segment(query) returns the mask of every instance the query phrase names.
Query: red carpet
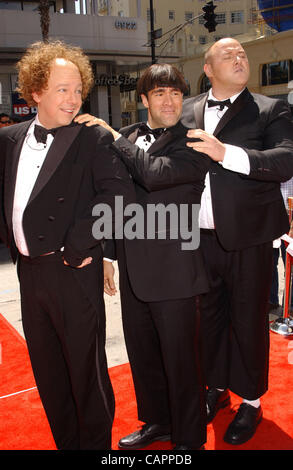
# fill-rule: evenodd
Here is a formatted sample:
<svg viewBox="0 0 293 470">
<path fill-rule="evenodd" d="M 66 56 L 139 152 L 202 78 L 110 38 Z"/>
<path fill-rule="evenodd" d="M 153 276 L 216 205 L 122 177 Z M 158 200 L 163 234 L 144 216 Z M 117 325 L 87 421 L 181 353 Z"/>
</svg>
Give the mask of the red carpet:
<svg viewBox="0 0 293 470">
<path fill-rule="evenodd" d="M 25 342 L 22 338 L 8 323 L 0 314 L 0 450 L 54 450 L 55 446 L 35 385 L 31 369 Z M 235 447 L 224 443 L 222 437 L 238 406 L 240 400 L 232 394 L 232 406 L 219 412 L 214 421 L 208 427 L 207 450 L 293 450 L 293 339 L 287 339 L 277 334 L 271 333 L 270 378 L 270 388 L 268 393 L 263 397 L 262 402 L 264 417 L 255 435 L 248 443 Z M 109 369 L 116 397 L 116 414 L 113 429 L 113 449 L 117 449 L 118 439 L 136 429 L 141 425 L 137 421 L 135 399 L 129 365 L 126 364 Z M 152 450 L 163 449 L 171 449 L 171 443 L 155 443 L 147 448 Z"/>
</svg>

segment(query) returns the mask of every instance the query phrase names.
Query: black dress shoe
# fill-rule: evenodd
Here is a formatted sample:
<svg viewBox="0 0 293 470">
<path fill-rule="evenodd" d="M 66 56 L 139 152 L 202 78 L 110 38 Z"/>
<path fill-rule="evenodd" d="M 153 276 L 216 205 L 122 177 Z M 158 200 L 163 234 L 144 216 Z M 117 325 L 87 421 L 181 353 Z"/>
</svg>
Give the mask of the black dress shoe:
<svg viewBox="0 0 293 470">
<path fill-rule="evenodd" d="M 122 449 L 140 449 L 156 441 L 167 441 L 171 439 L 170 432 L 170 425 L 162 425 L 154 424 L 152 425 L 146 424 L 142 426 L 141 430 L 132 433 L 122 438 L 118 443 L 118 447 Z"/>
<path fill-rule="evenodd" d="M 199 448 L 195 448 L 183 445 L 177 445 L 172 449 L 178 451 L 196 450 L 205 450 L 205 447 L 203 446 Z"/>
<path fill-rule="evenodd" d="M 253 436 L 255 432 L 257 427 L 261 420 L 263 415 L 261 406 L 256 408 L 246 403 L 242 403 L 239 408 L 237 413 L 234 419 L 230 424 L 224 436 L 224 441 L 230 444 L 242 444 L 249 440 Z"/>
<path fill-rule="evenodd" d="M 230 395 L 228 389 L 224 390 L 225 391 L 220 391 L 215 388 L 210 388 L 212 389 L 208 389 L 207 394 L 206 400 L 207 412 L 207 423 L 209 423 L 213 420 L 217 413 L 219 409 L 223 408 L 229 405 L 230 403 Z"/>
</svg>

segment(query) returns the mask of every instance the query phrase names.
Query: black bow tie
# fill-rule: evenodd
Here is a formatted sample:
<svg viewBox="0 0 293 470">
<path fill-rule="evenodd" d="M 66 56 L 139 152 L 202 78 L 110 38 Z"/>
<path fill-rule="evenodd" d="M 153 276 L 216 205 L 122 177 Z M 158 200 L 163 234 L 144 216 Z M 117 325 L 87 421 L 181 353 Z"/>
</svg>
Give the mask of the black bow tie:
<svg viewBox="0 0 293 470">
<path fill-rule="evenodd" d="M 150 134 L 154 135 L 155 139 L 156 139 L 164 133 L 165 129 L 166 128 L 158 128 L 152 129 L 148 127 L 145 123 L 141 123 L 138 130 L 138 137 L 141 136 L 146 135 L 150 135 Z"/>
<path fill-rule="evenodd" d="M 230 99 L 229 99 L 222 101 L 208 100 L 208 107 L 210 107 L 219 106 L 221 111 L 223 110 L 225 106 L 229 107 L 233 103 L 231 103 Z"/>
<path fill-rule="evenodd" d="M 37 141 L 38 142 L 42 142 L 40 143 L 46 144 L 48 134 L 52 134 L 54 137 L 56 133 L 58 129 L 59 128 L 51 129 L 47 129 L 42 126 L 36 125 L 35 124 L 34 130 L 34 134 Z"/>
</svg>

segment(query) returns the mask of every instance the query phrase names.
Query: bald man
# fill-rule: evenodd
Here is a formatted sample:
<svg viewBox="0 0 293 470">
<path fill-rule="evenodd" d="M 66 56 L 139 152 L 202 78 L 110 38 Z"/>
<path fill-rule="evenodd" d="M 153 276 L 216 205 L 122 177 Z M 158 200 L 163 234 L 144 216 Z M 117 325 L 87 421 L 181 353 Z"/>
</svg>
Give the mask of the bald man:
<svg viewBox="0 0 293 470">
<path fill-rule="evenodd" d="M 206 54 L 204 70 L 212 85 L 208 93 L 186 100 L 183 105 L 182 123 L 191 129 L 187 135 L 200 140 L 186 145 L 213 158 L 213 162 L 206 179 L 206 185 L 201 201 L 200 221 L 201 233 L 201 246 L 209 276 L 210 292 L 202 296 L 202 313 L 205 360 L 208 387 L 207 394 L 208 423 L 212 421 L 219 409 L 228 405 L 230 401 L 229 389 L 244 399 L 223 439 L 230 444 L 242 444 L 253 436 L 262 417 L 260 397 L 268 390 L 269 332 L 267 308 L 272 274 L 272 241 L 289 231 L 288 218 L 280 190 L 280 183 L 291 178 L 293 174 L 293 127 L 291 114 L 285 102 L 249 92 L 247 88 L 250 71 L 246 52 L 236 39 L 224 38 L 212 45 Z"/>
</svg>

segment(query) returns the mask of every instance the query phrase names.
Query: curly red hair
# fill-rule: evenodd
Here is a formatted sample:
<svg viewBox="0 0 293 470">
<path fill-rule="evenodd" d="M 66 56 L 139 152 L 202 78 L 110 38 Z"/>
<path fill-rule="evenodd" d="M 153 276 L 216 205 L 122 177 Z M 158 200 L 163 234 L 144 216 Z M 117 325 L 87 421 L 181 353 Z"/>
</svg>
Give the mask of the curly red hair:
<svg viewBox="0 0 293 470">
<path fill-rule="evenodd" d="M 75 64 L 79 70 L 82 82 L 82 99 L 85 99 L 93 85 L 94 81 L 92 68 L 89 60 L 81 48 L 67 44 L 58 40 L 59 41 L 41 42 L 37 42 L 31 45 L 17 64 L 18 76 L 18 85 L 17 90 L 30 106 L 35 106 L 36 104 L 32 96 L 32 92 L 40 92 L 47 88 L 52 62 L 58 58 L 62 58 Z"/>
</svg>

